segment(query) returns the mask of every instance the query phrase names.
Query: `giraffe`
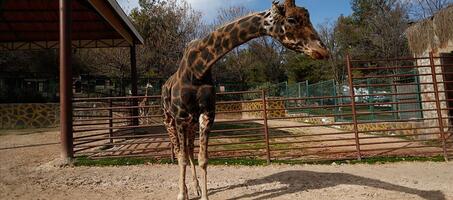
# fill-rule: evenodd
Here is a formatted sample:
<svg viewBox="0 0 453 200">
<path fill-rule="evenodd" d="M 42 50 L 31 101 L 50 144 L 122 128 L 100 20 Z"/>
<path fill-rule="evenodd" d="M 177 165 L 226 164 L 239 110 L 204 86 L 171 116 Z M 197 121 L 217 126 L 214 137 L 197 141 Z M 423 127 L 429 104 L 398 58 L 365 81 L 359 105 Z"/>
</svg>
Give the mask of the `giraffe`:
<svg viewBox="0 0 453 200">
<path fill-rule="evenodd" d="M 148 95 L 148 89 L 154 87 L 149 83 L 148 82 L 145 88 L 145 94 L 142 101 L 140 101 L 139 106 L 138 104 L 139 108 L 140 124 L 148 125 L 152 123 L 150 118 L 146 117 L 147 116 L 149 115 L 150 108 L 147 106 L 149 106 Z"/>
<path fill-rule="evenodd" d="M 215 92 L 211 70 L 213 64 L 232 49 L 257 37 L 268 36 L 276 39 L 286 47 L 300 53 L 304 53 L 314 59 L 325 59 L 329 54 L 310 22 L 308 11 L 304 8 L 295 6 L 295 0 L 285 0 L 284 4 L 274 1 L 268 11 L 256 13 L 246 16 L 224 26 L 209 34 L 205 38 L 189 43 L 180 62 L 178 70 L 166 82 L 162 88 L 162 100 L 164 115 L 164 122 L 179 165 L 178 200 L 188 200 L 188 192 L 185 182 L 186 168 L 189 161 L 193 178 L 193 185 L 196 195 L 201 196 L 201 200 L 208 200 L 207 189 L 208 135 L 215 119 Z M 197 127 L 199 131 L 199 145 L 198 162 L 201 172 L 201 189 L 198 182 L 194 161 L 194 141 Z"/>
</svg>

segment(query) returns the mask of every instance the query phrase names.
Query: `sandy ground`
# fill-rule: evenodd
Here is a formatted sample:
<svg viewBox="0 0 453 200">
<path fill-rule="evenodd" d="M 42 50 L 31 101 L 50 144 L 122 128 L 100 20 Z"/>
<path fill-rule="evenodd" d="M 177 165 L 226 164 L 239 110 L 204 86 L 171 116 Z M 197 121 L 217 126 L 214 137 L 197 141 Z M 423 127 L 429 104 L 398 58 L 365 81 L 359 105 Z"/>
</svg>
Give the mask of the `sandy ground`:
<svg viewBox="0 0 453 200">
<path fill-rule="evenodd" d="M 274 165 L 263 167 L 245 167 L 215 166 L 209 167 L 209 177 L 210 199 L 345 199 L 425 199 L 429 200 L 444 199 L 453 199 L 453 163 L 426 163 L 405 163 L 374 165 L 299 165 L 295 166 L 281 165 Z M 169 165 L 149 165 L 118 167 L 68 167 L 60 168 L 53 165 L 55 159 L 59 157 L 60 146 L 51 144 L 40 146 L 24 147 L 20 146 L 58 142 L 58 132 L 54 130 L 38 131 L 28 131 L 0 132 L 0 199 L 175 199 L 177 191 L 177 166 Z M 189 191 L 192 184 L 188 183 Z"/>
</svg>

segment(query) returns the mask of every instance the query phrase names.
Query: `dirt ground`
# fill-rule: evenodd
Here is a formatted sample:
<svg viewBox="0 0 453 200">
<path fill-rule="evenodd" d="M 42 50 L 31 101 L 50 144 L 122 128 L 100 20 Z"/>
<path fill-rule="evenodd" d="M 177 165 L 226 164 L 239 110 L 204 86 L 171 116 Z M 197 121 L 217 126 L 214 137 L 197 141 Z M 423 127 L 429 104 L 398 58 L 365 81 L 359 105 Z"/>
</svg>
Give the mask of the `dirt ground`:
<svg viewBox="0 0 453 200">
<path fill-rule="evenodd" d="M 425 199 L 429 200 L 446 199 L 453 199 L 453 163 L 403 163 L 375 165 L 274 165 L 263 167 L 247 167 L 213 166 L 209 167 L 209 179 L 210 199 L 353 199 Z M 31 131 L 0 131 L 0 199 L 176 199 L 178 166 L 170 165 L 149 165 L 118 167 L 67 167 L 61 168 L 53 166 L 59 155 L 60 146 L 55 144 L 58 140 L 58 132 L 54 130 L 35 130 Z M 189 191 L 192 184 L 188 183 Z"/>
</svg>

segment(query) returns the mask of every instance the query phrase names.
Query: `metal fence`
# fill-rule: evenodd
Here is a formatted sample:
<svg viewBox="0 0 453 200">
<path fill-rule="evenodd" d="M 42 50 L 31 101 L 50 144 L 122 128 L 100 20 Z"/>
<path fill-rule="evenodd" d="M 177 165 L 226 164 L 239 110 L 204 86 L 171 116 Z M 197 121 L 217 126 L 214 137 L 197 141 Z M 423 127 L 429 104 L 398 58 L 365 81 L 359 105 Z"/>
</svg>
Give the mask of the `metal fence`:
<svg viewBox="0 0 453 200">
<path fill-rule="evenodd" d="M 388 156 L 442 156 L 446 159 L 453 154 L 453 145 L 451 117 L 450 112 L 453 108 L 449 106 L 453 99 L 449 94 L 453 91 L 453 79 L 449 79 L 453 72 L 445 72 L 445 67 L 453 65 L 443 63 L 443 58 L 432 57 L 426 58 L 415 58 L 388 60 L 347 60 L 349 89 L 347 94 L 333 91 L 313 96 L 301 95 L 294 97 L 275 96 L 269 97 L 266 90 L 253 91 L 218 93 L 216 120 L 209 142 L 209 156 L 215 158 L 261 158 L 269 161 L 294 159 L 307 161 L 312 160 L 360 159 L 365 157 Z M 74 99 L 74 148 L 75 156 L 87 156 L 92 158 L 137 156 L 141 157 L 174 158 L 165 128 L 161 125 L 162 117 L 159 96 L 140 97 L 84 98 Z M 358 70 L 365 72 L 356 77 L 352 72 Z M 369 88 L 367 93 L 357 93 L 362 88 Z"/>
</svg>

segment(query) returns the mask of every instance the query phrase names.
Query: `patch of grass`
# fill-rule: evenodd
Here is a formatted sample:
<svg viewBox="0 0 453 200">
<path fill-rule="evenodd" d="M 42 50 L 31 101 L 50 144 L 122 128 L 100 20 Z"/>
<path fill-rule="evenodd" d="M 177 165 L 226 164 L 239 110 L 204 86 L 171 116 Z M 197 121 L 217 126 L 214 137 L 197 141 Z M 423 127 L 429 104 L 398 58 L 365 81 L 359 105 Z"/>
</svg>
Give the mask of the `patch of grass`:
<svg viewBox="0 0 453 200">
<path fill-rule="evenodd" d="M 286 164 L 294 165 L 301 164 L 305 164 L 326 165 L 330 165 L 334 163 L 337 164 L 383 164 L 387 163 L 408 162 L 443 162 L 445 161 L 443 157 L 444 156 L 422 157 L 414 156 L 402 157 L 398 157 L 391 156 L 387 157 L 378 157 L 364 158 L 361 160 L 333 160 L 315 161 L 293 160 L 276 160 L 271 163 Z"/>
<path fill-rule="evenodd" d="M 442 156 L 426 157 L 422 157 L 413 156 L 409 157 L 383 157 L 365 158 L 360 161 L 358 160 L 336 160 L 315 161 L 293 160 L 274 160 L 270 163 L 275 164 L 295 165 L 308 164 L 319 165 L 344 164 L 380 164 L 402 162 L 444 162 L 444 158 Z M 91 159 L 87 157 L 79 157 L 74 161 L 74 166 L 95 166 L 99 167 L 112 166 L 125 166 L 149 164 L 172 164 L 171 159 L 166 159 L 158 160 L 150 158 L 113 158 Z M 228 159 L 214 158 L 209 160 L 210 165 L 244 166 L 262 166 L 267 165 L 267 161 L 263 159 L 253 158 L 240 158 Z"/>
<path fill-rule="evenodd" d="M 360 160 L 362 161 L 354 160 L 349 162 L 352 164 L 356 164 L 356 163 L 360 164 L 364 163 L 369 164 L 376 164 L 387 163 L 406 162 L 416 162 L 414 161 L 421 162 L 445 162 L 444 157 L 439 155 L 440 156 L 426 157 L 411 156 L 409 157 L 383 157 L 367 158 Z"/>
</svg>

